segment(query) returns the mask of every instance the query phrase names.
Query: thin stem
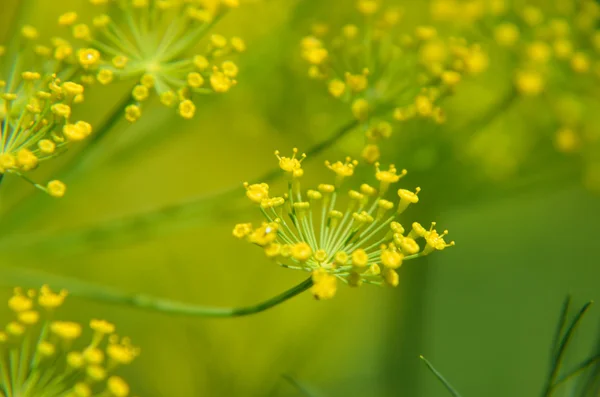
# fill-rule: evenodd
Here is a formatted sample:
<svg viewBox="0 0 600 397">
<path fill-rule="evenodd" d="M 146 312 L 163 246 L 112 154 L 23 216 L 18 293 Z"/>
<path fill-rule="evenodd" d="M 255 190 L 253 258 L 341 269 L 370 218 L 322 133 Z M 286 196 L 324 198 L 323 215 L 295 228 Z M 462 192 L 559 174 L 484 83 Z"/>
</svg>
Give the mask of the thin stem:
<svg viewBox="0 0 600 397">
<path fill-rule="evenodd" d="M 7 286 L 38 287 L 42 284 L 48 284 L 51 288 L 65 289 L 73 296 L 84 299 L 123 306 L 127 306 L 137 309 L 189 317 L 239 317 L 259 313 L 276 306 L 296 296 L 309 289 L 313 284 L 312 277 L 274 297 L 257 304 L 249 306 L 228 308 L 224 307 L 210 307 L 164 299 L 144 294 L 131 294 L 112 288 L 75 279 L 51 275 L 35 270 L 26 270 L 19 268 L 0 268 L 0 285 Z"/>
<path fill-rule="evenodd" d="M 577 326 L 593 302 L 590 301 L 584 305 L 566 331 L 562 338 L 556 354 L 553 358 L 553 363 L 551 371 L 548 377 L 548 380 L 542 396 L 545 397 L 550 397 L 552 394 L 556 384 L 556 380 L 559 374 L 562 362 L 562 360 L 567 348 Z"/>
<path fill-rule="evenodd" d="M 428 368 L 438 379 L 454 397 L 461 397 L 461 396 L 444 377 L 437 371 L 429 361 L 422 356 L 420 356 L 420 359 L 425 363 Z"/>
<path fill-rule="evenodd" d="M 555 360 L 558 354 L 560 345 L 561 337 L 562 337 L 568 314 L 571 303 L 571 295 L 568 295 L 564 300 L 556 331 L 553 340 L 551 347 L 551 352 L 552 360 Z M 553 369 L 550 367 L 550 371 Z"/>
</svg>

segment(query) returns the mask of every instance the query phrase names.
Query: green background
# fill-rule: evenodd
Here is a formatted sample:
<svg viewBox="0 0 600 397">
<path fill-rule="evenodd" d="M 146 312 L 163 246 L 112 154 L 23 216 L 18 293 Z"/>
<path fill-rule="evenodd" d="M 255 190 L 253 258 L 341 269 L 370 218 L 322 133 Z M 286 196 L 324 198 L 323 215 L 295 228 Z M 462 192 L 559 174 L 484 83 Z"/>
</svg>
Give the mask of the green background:
<svg viewBox="0 0 600 397">
<path fill-rule="evenodd" d="M 240 319 L 178 318 L 71 298 L 60 316 L 86 321 L 91 317 L 106 317 L 143 349 L 140 358 L 123 371 L 136 394 L 149 396 L 297 396 L 301 394 L 281 377 L 288 374 L 319 396 L 443 396 L 448 394 L 417 358 L 423 353 L 465 396 L 520 396 L 540 394 L 547 370 L 550 344 L 563 299 L 570 292 L 578 305 L 590 299 L 600 299 L 596 225 L 600 215 L 598 196 L 582 188 L 576 160 L 544 155 L 540 166 L 499 181 L 484 178 L 476 165 L 438 144 L 440 130 L 462 125 L 484 105 L 493 102 L 506 87 L 490 72 L 450 99 L 449 126 L 411 125 L 399 129 L 383 154 L 402 168 L 416 171 L 403 180 L 403 187 L 422 185 L 421 202 L 406 213 L 406 222 L 435 220 L 457 243 L 456 247 L 407 264 L 400 270 L 401 286 L 397 289 L 369 287 L 358 289 L 340 288 L 334 300 L 317 302 L 308 293 L 262 314 Z M 231 237 L 233 224 L 260 218 L 237 203 L 224 202 L 200 216 L 163 217 L 117 232 L 66 233 L 235 186 L 275 167 L 274 149 L 286 152 L 297 145 L 303 151 L 331 134 L 351 118 L 345 109 L 327 96 L 324 87 L 307 79 L 297 43 L 317 19 L 341 20 L 352 8 L 352 1 L 252 1 L 227 16 L 214 31 L 245 38 L 249 50 L 237 60 L 241 70 L 238 87 L 225 95 L 201 98 L 194 121 L 185 121 L 158 105 L 152 115 L 129 127 L 124 120 L 115 127 L 101 149 L 86 158 L 74 177 L 67 180 L 69 190 L 65 199 L 56 200 L 39 193 L 34 206 L 17 213 L 19 201 L 33 189 L 17 178 L 6 178 L 0 191 L 0 210 L 11 227 L 0 225 L 1 264 L 34 268 L 117 287 L 200 304 L 243 305 L 266 299 L 300 282 L 306 275 L 273 266 L 258 250 Z M 45 32 L 54 32 L 56 17 L 69 9 L 91 14 L 85 1 L 7 1 L 0 6 L 0 37 L 9 42 L 10 22 L 18 4 L 23 3 L 23 18 Z M 323 155 L 306 161 L 306 183 L 330 181 L 322 160 L 336 160 L 359 148 L 362 133 L 356 131 Z M 82 118 L 97 123 L 118 101 L 115 89 L 127 95 L 128 85 L 90 90 Z M 590 354 L 599 312 L 593 308 L 569 353 L 573 363 Z M 517 128 L 534 135 L 526 122 L 526 108 L 489 129 Z M 33 174 L 37 180 L 48 180 L 64 159 L 59 159 Z M 401 4 L 424 21 L 427 7 L 424 2 Z M 421 164 L 432 153 L 439 165 L 432 169 Z M 409 146 L 403 134 L 421 134 Z M 502 70 L 505 65 L 493 64 L 492 70 Z M 406 21 L 408 27 L 419 19 Z"/>
</svg>

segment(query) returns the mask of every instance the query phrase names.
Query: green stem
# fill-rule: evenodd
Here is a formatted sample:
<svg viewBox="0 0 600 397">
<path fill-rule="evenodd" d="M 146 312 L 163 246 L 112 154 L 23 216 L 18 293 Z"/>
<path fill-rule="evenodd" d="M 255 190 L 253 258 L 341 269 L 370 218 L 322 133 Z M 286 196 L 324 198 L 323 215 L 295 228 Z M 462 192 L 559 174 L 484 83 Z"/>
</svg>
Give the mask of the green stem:
<svg viewBox="0 0 600 397">
<path fill-rule="evenodd" d="M 461 397 L 460 395 L 452 386 L 433 366 L 427 359 L 420 355 L 420 359 L 425 363 L 428 368 L 438 379 L 454 397 Z"/>
<path fill-rule="evenodd" d="M 66 289 L 71 296 L 105 303 L 131 307 L 137 309 L 189 317 L 239 317 L 259 313 L 276 306 L 308 290 L 313 284 L 311 276 L 299 284 L 276 296 L 255 305 L 231 308 L 219 307 L 210 307 L 164 299 L 144 294 L 131 294 L 116 289 L 71 278 L 51 275 L 35 270 L 28 270 L 20 268 L 5 268 L 0 268 L 0 285 L 8 287 L 19 286 L 30 288 L 38 287 L 43 284 L 47 284 L 51 287 L 57 289 Z"/>
</svg>

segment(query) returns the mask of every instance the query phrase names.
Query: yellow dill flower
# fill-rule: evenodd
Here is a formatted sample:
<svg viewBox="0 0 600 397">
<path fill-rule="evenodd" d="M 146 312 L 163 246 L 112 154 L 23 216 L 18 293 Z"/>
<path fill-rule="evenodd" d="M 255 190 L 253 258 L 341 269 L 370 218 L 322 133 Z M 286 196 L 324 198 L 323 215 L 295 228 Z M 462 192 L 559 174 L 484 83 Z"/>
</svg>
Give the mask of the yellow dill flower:
<svg viewBox="0 0 600 397">
<path fill-rule="evenodd" d="M 83 140 L 92 133 L 92 126 L 84 121 L 75 121 L 72 116 L 73 108 L 83 100 L 84 86 L 68 79 L 76 70 L 64 60 L 38 55 L 39 49 L 32 51 L 32 44 L 27 40 L 15 58 L 6 54 L 0 56 L 0 70 L 11 71 L 6 75 L 0 74 L 0 174 L 15 174 L 30 182 L 37 188 L 55 197 L 62 197 L 65 192 L 64 184 L 58 181 L 52 181 L 46 185 L 35 183 L 28 178 L 25 173 L 38 167 L 40 163 L 58 156 L 66 151 L 71 143 Z M 25 26 L 22 33 L 27 39 L 37 37 L 35 28 Z"/>
<path fill-rule="evenodd" d="M 378 112 L 378 108 L 384 104 L 388 108 L 396 108 L 396 113 L 405 111 L 402 118 L 395 117 L 395 121 L 404 121 L 416 117 L 428 118 L 441 123 L 438 101 L 452 92 L 464 74 L 478 74 L 487 68 L 487 57 L 481 48 L 467 45 L 465 41 L 446 39 L 438 36 L 436 29 L 430 26 L 419 26 L 412 32 L 402 31 L 401 19 L 404 13 L 400 8 L 382 8 L 379 0 L 361 0 L 356 2 L 357 11 L 367 17 L 357 24 L 347 24 L 338 29 L 315 29 L 312 35 L 302 38 L 300 45 L 302 58 L 309 64 L 309 76 L 325 82 L 330 95 L 348 105 L 354 118 L 362 124 L 367 132 L 363 159 L 372 163 L 379 159 L 378 143 L 390 135 L 370 134 L 371 128 L 379 122 L 379 118 L 392 115 Z M 411 111 L 416 108 L 421 108 L 425 95 L 432 108 L 426 112 Z"/>
<path fill-rule="evenodd" d="M 8 306 L 14 315 L 14 319 L 8 322 L 0 334 L 0 394 L 7 396 L 44 396 L 65 397 L 106 396 L 127 397 L 129 393 L 129 385 L 124 380 L 114 374 L 118 367 L 132 362 L 135 357 L 139 355 L 139 349 L 131 345 L 129 338 L 121 338 L 114 333 L 115 326 L 103 320 L 92 320 L 89 325 L 90 331 L 85 331 L 83 326 L 77 322 L 53 320 L 53 315 L 55 310 L 62 305 L 67 294 L 65 290 L 55 294 L 48 286 L 43 286 L 38 290 L 23 290 L 17 287 L 8 301 Z"/>
<path fill-rule="evenodd" d="M 106 12 L 95 16 L 91 23 L 68 26 L 77 45 L 78 64 L 85 69 L 93 72 L 96 80 L 103 84 L 109 84 L 116 80 L 136 82 L 131 94 L 132 102 L 126 113 L 126 119 L 132 123 L 141 117 L 143 102 L 149 99 L 151 92 L 155 92 L 165 106 L 176 108 L 179 115 L 187 119 L 192 118 L 195 112 L 194 99 L 200 95 L 228 92 L 237 82 L 238 66 L 231 61 L 222 59 L 232 54 L 245 51 L 245 44 L 240 37 L 229 38 L 209 32 L 213 25 L 230 9 L 238 6 L 238 1 L 232 0 L 209 1 L 149 0 L 115 0 L 115 5 L 108 8 Z M 70 12 L 63 15 L 59 20 L 77 20 L 77 14 Z M 104 7 L 105 1 L 89 0 L 93 4 Z"/>
<path fill-rule="evenodd" d="M 303 191 L 297 172 L 301 166 L 299 162 L 290 167 L 289 163 L 294 157 L 285 159 L 276 152 L 282 170 L 290 175 L 287 193 L 270 197 L 269 185 L 265 184 L 245 185 L 248 198 L 258 206 L 265 220 L 258 228 L 248 223 L 236 224 L 232 235 L 263 248 L 266 256 L 276 261 L 280 266 L 312 273 L 313 284 L 312 291 L 317 299 L 327 299 L 335 296 L 338 280 L 355 287 L 364 283 L 398 285 L 397 269 L 406 261 L 452 246 L 454 242 L 447 243 L 444 239 L 447 232 L 439 233 L 434 229 L 435 223 L 427 230 L 416 222 L 407 230 L 397 220 L 410 205 L 418 202 L 419 187 L 414 191 L 401 189 L 390 195 L 390 187 L 406 174 L 405 170 L 399 171 L 392 165 L 385 170 L 376 165 L 375 179 L 379 182 L 378 188 L 363 183 L 355 189 L 342 190 L 344 185 L 352 179 L 358 163 L 350 159 L 325 164 L 335 175 L 334 184 L 319 184 L 317 188 Z"/>
</svg>

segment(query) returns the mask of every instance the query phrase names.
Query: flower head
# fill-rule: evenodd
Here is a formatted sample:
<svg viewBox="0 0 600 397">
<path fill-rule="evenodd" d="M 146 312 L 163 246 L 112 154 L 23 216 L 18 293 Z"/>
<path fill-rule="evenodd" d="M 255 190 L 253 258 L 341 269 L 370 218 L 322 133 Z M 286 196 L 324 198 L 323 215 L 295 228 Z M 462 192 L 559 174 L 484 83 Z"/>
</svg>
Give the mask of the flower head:
<svg viewBox="0 0 600 397">
<path fill-rule="evenodd" d="M 22 31 L 23 39 L 22 48 L 15 57 L 10 56 L 4 50 L 0 51 L 0 70 L 11 71 L 6 75 L 0 75 L 0 174 L 15 174 L 30 182 L 37 188 L 55 197 L 63 197 L 65 190 L 64 183 L 57 181 L 52 181 L 45 186 L 31 181 L 25 173 L 38 167 L 40 163 L 58 156 L 67 150 L 70 145 L 86 138 L 92 133 L 92 126 L 84 121 L 73 119 L 73 109 L 84 99 L 84 86 L 70 79 L 74 77 L 74 69 L 67 59 L 56 56 L 60 44 L 53 50 L 35 44 L 31 41 L 38 37 L 36 29 L 27 25 Z"/>
<path fill-rule="evenodd" d="M 405 229 L 398 221 L 399 216 L 412 204 L 418 202 L 419 187 L 415 192 L 402 189 L 398 190 L 399 201 L 385 198 L 390 185 L 396 183 L 407 171 L 398 172 L 393 165 L 382 171 L 377 164 L 375 175 L 382 185 L 380 190 L 366 184 L 342 192 L 342 185 L 350 182 L 358 163 L 347 158 L 345 162 L 326 163 L 336 176 L 334 184 L 321 184 L 316 189 L 302 190 L 299 179 L 290 179 L 288 193 L 274 198 L 268 198 L 268 184 L 246 185 L 247 192 L 253 185 L 261 194 L 248 194 L 249 199 L 258 205 L 265 218 L 264 222 L 256 228 L 250 223 L 237 224 L 232 235 L 261 247 L 267 256 L 283 267 L 311 272 L 313 281 L 312 292 L 317 299 L 327 299 L 335 296 L 338 280 L 353 286 L 358 286 L 364 283 L 398 285 L 397 270 L 404 262 L 453 245 L 443 240 L 447 232 L 439 233 L 432 226 L 428 231 L 414 223 L 412 230 L 405 234 Z"/>
<path fill-rule="evenodd" d="M 118 367 L 130 363 L 139 353 L 139 349 L 131 345 L 129 338 L 121 338 L 114 334 L 115 326 L 103 320 L 92 320 L 90 324 L 91 338 L 87 340 L 85 328 L 77 322 L 53 320 L 52 315 L 63 303 L 67 293 L 63 291 L 56 293 L 45 285 L 38 290 L 24 291 L 17 287 L 8 302 L 9 309 L 14 313 L 14 319 L 10 321 L 0 333 L 0 376 L 7 381 L 0 384 L 0 392 L 7 396 L 26 395 L 46 395 L 60 397 L 103 395 L 121 397 L 127 397 L 129 393 L 129 386 L 124 380 L 114 374 Z"/>
<path fill-rule="evenodd" d="M 163 105 L 176 108 L 179 115 L 186 119 L 193 118 L 195 111 L 194 99 L 201 95 L 226 92 L 237 83 L 238 68 L 234 62 L 223 59 L 231 54 L 245 51 L 245 43 L 238 37 L 228 38 L 216 33 L 208 34 L 210 29 L 230 8 L 237 7 L 239 1 L 233 0 L 211 1 L 137 0 L 115 0 L 108 12 L 96 15 L 90 23 L 79 23 L 76 13 L 70 12 L 60 17 L 59 21 L 68 28 L 79 49 L 77 55 L 79 65 L 94 76 L 102 84 L 109 84 L 116 79 L 136 83 L 131 92 L 132 103 L 126 111 L 126 119 L 132 122 L 141 117 L 143 103 L 149 99 L 151 93 L 156 93 Z M 89 0 L 94 5 L 104 5 L 107 1 Z"/>
<path fill-rule="evenodd" d="M 373 164 L 379 157 L 378 143 L 391 135 L 392 128 L 389 122 L 388 134 L 375 133 L 380 123 L 379 117 L 389 117 L 393 114 L 375 114 L 384 103 L 386 108 L 394 108 L 394 118 L 398 121 L 405 121 L 416 117 L 427 118 L 439 123 L 444 121 L 439 104 L 440 100 L 453 91 L 463 75 L 480 73 L 487 68 L 487 57 L 480 47 L 468 45 L 465 40 L 441 38 L 432 26 L 419 26 L 413 32 L 403 31 L 400 21 L 404 13 L 398 8 L 383 8 L 378 0 L 361 0 L 356 3 L 358 13 L 362 15 L 359 22 L 346 24 L 339 29 L 313 29 L 313 34 L 303 38 L 300 44 L 302 57 L 308 64 L 309 77 L 319 80 L 324 80 L 331 95 L 348 105 L 354 117 L 363 125 L 366 132 L 366 147 L 362 158 Z"/>
</svg>

